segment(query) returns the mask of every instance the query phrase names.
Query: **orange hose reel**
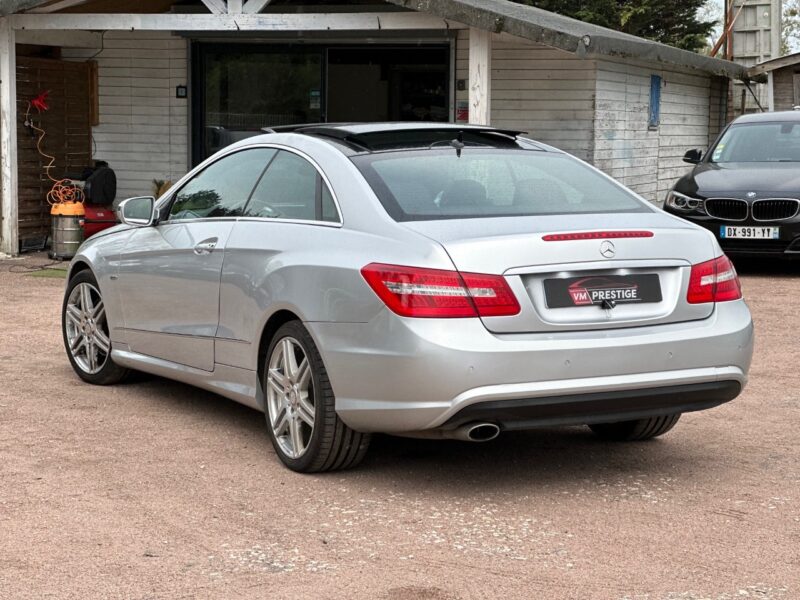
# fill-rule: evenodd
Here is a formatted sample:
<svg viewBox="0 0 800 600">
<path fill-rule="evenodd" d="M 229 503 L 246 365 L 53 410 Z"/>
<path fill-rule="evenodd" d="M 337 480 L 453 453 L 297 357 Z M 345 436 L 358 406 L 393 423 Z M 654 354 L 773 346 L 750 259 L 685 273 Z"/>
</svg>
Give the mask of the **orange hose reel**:
<svg viewBox="0 0 800 600">
<path fill-rule="evenodd" d="M 46 153 L 42 148 L 42 143 L 46 135 L 46 131 L 36 125 L 30 117 L 31 109 L 35 107 L 39 114 L 49 109 L 47 102 L 48 91 L 44 91 L 28 103 L 24 123 L 39 134 L 36 145 L 38 153 L 45 158 L 49 159 L 49 163 L 44 168 L 45 174 L 54 184 L 47 194 L 46 201 L 52 206 L 51 215 L 62 214 L 84 214 L 82 203 L 85 199 L 83 190 L 69 179 L 55 179 L 49 174 L 55 163 L 55 157 Z M 81 204 L 80 213 L 70 212 L 56 212 L 56 206 Z M 72 207 L 63 210 L 74 211 L 78 208 Z"/>
</svg>

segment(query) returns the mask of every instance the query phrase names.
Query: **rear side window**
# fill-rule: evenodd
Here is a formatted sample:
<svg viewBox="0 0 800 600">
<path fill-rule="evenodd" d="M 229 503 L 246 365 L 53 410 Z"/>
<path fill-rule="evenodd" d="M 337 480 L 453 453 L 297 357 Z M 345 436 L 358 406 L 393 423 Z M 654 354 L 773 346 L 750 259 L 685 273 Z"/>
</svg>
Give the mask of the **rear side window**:
<svg viewBox="0 0 800 600">
<path fill-rule="evenodd" d="M 243 214 L 250 217 L 337 222 L 339 218 L 332 196 L 321 176 L 313 165 L 302 157 L 293 153 L 280 150 L 274 158 L 256 186 Z"/>
<path fill-rule="evenodd" d="M 274 149 L 256 148 L 230 154 L 210 165 L 187 182 L 176 194 L 170 210 L 169 220 L 177 220 L 220 217 L 239 217 L 258 179 L 276 152 Z"/>
<path fill-rule="evenodd" d="M 650 210 L 635 195 L 568 155 L 530 150 L 488 150 L 467 148 L 459 155 L 453 149 L 385 153 L 354 157 L 353 161 L 365 176 L 389 214 L 397 221 L 561 214 L 632 212 L 646 212 Z"/>
</svg>

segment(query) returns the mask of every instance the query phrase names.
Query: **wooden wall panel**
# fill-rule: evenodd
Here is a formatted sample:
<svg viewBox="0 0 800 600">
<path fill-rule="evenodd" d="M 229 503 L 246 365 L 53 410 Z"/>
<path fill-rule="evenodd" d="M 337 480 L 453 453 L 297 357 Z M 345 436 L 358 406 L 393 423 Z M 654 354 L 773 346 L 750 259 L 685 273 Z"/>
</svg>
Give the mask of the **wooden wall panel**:
<svg viewBox="0 0 800 600">
<path fill-rule="evenodd" d="M 50 174 L 57 179 L 73 173 L 80 173 L 84 167 L 91 164 L 90 85 L 90 72 L 88 64 L 41 58 L 17 57 L 17 77 L 19 202 L 19 240 L 43 236 L 50 231 L 50 208 L 45 197 L 53 185 L 44 172 L 49 161 L 37 152 L 38 133 L 25 125 L 28 102 L 44 91 L 49 91 L 47 102 L 50 109 L 39 114 L 34 107 L 30 112 L 31 121 L 48 133 L 41 143 L 41 148 L 56 159 Z"/>
<path fill-rule="evenodd" d="M 677 180 L 691 168 L 681 160 L 686 151 L 693 148 L 706 148 L 709 142 L 712 98 L 712 76 L 700 72 L 630 61 L 605 59 L 598 61 L 597 82 L 597 110 L 595 127 L 596 139 L 593 164 L 652 202 L 660 202 Z M 651 75 L 662 77 L 661 116 L 659 127 L 652 129 L 648 127 Z"/>
<path fill-rule="evenodd" d="M 795 79 L 797 75 L 795 72 L 795 66 L 791 66 L 782 69 L 778 69 L 773 72 L 774 100 L 774 111 L 792 110 L 800 99 L 795 93 Z"/>
<path fill-rule="evenodd" d="M 492 41 L 491 126 L 526 131 L 531 138 L 556 146 L 581 158 L 592 160 L 594 139 L 595 61 L 581 59 L 575 55 L 506 34 L 494 34 Z M 456 61 L 456 79 L 469 80 L 469 30 L 459 30 L 457 34 Z M 468 101 L 469 89 L 456 91 L 456 102 Z"/>
<path fill-rule="evenodd" d="M 98 78 L 99 122 L 93 129 L 94 159 L 107 161 L 118 177 L 117 200 L 153 193 L 153 180 L 177 181 L 189 169 L 189 100 L 176 98 L 175 87 L 188 84 L 188 40 L 163 32 L 134 31 L 130 32 L 113 31 L 106 34 L 102 53 L 95 49 L 63 48 L 63 56 L 69 60 L 83 61 L 91 58 L 97 62 Z"/>
</svg>

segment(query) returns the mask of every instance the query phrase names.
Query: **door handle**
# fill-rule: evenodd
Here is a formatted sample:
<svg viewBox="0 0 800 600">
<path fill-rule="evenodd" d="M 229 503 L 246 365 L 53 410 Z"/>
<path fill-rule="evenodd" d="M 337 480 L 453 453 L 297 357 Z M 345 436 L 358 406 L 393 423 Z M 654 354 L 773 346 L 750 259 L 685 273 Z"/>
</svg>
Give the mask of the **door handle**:
<svg viewBox="0 0 800 600">
<path fill-rule="evenodd" d="M 216 247 L 218 241 L 217 237 L 212 239 L 206 240 L 199 243 L 194 246 L 194 253 L 197 255 L 207 255 L 212 253 Z"/>
</svg>

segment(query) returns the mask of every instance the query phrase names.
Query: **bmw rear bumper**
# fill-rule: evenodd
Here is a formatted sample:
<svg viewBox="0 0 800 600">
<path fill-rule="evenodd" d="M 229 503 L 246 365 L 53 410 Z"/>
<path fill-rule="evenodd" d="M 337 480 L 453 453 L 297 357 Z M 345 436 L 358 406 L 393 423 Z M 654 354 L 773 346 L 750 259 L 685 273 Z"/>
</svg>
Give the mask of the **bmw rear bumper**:
<svg viewBox="0 0 800 600">
<path fill-rule="evenodd" d="M 307 323 L 321 351 L 337 398 L 336 410 L 345 423 L 356 430 L 397 433 L 454 427 L 469 419 L 495 422 L 508 429 L 560 424 L 598 422 L 709 408 L 735 398 L 746 383 L 753 350 L 753 329 L 749 310 L 743 301 L 719 303 L 710 318 L 701 321 L 614 330 L 536 334 L 491 334 L 478 319 L 403 319 L 385 310 L 372 322 L 364 324 Z"/>
</svg>

